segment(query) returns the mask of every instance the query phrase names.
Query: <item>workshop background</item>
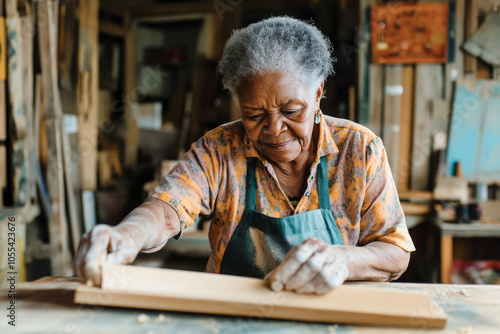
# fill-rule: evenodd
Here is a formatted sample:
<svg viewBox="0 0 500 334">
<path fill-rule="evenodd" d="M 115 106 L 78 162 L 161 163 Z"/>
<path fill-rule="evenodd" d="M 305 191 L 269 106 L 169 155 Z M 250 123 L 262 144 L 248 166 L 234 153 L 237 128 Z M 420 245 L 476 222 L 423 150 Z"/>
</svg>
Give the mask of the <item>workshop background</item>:
<svg viewBox="0 0 500 334">
<path fill-rule="evenodd" d="M 322 101 L 323 113 L 352 120 L 367 126 L 383 139 L 411 235 L 418 250 L 412 254 L 410 267 L 399 281 L 426 282 L 500 284 L 500 42 L 499 0 L 416 1 L 328 0 L 120 0 L 39 1 L 25 0 L 0 0 L 0 254 L 8 254 L 8 223 L 16 223 L 16 264 L 20 280 L 31 280 L 50 275 L 73 275 L 71 265 L 80 237 L 98 223 L 115 225 L 140 203 L 197 138 L 214 127 L 239 118 L 239 111 L 217 80 L 216 67 L 222 46 L 233 30 L 271 16 L 286 15 L 313 21 L 332 41 L 336 55 L 335 75 L 326 82 L 327 99 Z M 201 220 L 185 232 L 179 241 L 169 241 L 164 249 L 154 254 L 141 254 L 135 262 L 142 265 L 203 271 L 210 251 L 207 238 L 209 222 Z M 6 284 L 8 257 L 0 257 L 0 285 Z"/>
</svg>

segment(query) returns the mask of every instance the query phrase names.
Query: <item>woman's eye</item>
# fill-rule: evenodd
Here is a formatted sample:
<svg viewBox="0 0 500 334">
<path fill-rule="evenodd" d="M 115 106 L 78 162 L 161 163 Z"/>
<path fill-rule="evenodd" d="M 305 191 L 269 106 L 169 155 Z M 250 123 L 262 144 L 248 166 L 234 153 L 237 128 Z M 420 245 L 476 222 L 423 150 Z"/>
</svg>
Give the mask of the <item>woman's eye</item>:
<svg viewBox="0 0 500 334">
<path fill-rule="evenodd" d="M 261 115 L 250 115 L 245 117 L 249 118 L 247 119 L 254 120 L 258 120 L 263 116 Z"/>
<path fill-rule="evenodd" d="M 287 116 L 290 116 L 296 113 L 299 110 L 283 110 L 282 113 Z"/>
</svg>

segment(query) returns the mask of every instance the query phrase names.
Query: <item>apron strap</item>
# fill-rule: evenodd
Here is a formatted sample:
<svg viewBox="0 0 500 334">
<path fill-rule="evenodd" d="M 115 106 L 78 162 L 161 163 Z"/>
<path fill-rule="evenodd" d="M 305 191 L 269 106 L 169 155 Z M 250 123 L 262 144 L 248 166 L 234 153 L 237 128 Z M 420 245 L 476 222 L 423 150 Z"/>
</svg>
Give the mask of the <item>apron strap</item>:
<svg viewBox="0 0 500 334">
<path fill-rule="evenodd" d="M 245 210 L 255 210 L 256 204 L 256 193 L 255 170 L 255 164 L 256 158 L 252 157 L 247 159 L 247 166 L 246 187 Z"/>
<path fill-rule="evenodd" d="M 329 184 L 327 172 L 326 156 L 322 156 L 320 159 L 320 162 L 318 166 L 318 195 L 321 209 L 331 210 L 331 207 L 329 197 Z"/>
</svg>

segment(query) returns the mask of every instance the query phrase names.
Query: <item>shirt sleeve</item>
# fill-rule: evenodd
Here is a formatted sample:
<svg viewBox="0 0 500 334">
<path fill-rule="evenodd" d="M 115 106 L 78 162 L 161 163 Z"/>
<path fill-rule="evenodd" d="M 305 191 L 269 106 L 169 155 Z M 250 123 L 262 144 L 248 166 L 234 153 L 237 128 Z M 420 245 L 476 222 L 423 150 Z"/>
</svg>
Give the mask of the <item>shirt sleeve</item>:
<svg viewBox="0 0 500 334">
<path fill-rule="evenodd" d="M 361 211 L 361 228 L 359 240 L 359 245 L 365 245 L 371 242 L 378 241 L 391 243 L 396 245 L 408 252 L 414 251 L 415 248 L 408 231 L 403 210 L 399 200 L 394 180 L 392 176 L 385 149 L 380 138 L 376 137 L 369 144 L 366 151 L 366 187 L 365 194 Z"/>
<path fill-rule="evenodd" d="M 155 188 L 151 197 L 162 200 L 174 208 L 178 215 L 181 226 L 181 232 L 175 238 L 179 238 L 185 228 L 193 224 L 198 215 L 210 216 L 213 211 L 219 183 L 220 173 L 218 154 L 210 144 L 211 139 L 203 137 L 192 145 L 191 149 L 186 153 L 184 157 L 167 175 L 163 176 L 162 180 Z"/>
</svg>

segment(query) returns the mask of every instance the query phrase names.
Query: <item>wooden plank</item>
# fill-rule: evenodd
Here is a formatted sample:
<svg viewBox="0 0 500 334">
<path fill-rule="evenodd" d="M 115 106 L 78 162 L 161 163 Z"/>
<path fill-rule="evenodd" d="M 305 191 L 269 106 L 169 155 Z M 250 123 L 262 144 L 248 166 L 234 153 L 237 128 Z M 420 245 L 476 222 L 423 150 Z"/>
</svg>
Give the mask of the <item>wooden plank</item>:
<svg viewBox="0 0 500 334">
<path fill-rule="evenodd" d="M 478 0 L 466 0 L 465 19 L 465 39 L 468 39 L 476 30 L 478 26 Z M 475 75 L 477 71 L 477 60 L 475 56 L 465 53 L 465 59 L 464 68 L 466 74 L 471 74 Z"/>
<path fill-rule="evenodd" d="M 410 327 L 421 327 L 424 322 L 427 328 L 442 328 L 446 325 L 447 316 L 427 295 L 421 294 L 345 285 L 339 287 L 333 291 L 324 295 L 303 295 L 288 291 L 275 292 L 269 289 L 264 281 L 259 279 L 224 275 L 132 266 L 121 266 L 103 265 L 103 289 L 82 285 L 75 291 L 75 302 L 82 304 L 100 305 L 154 309 L 176 311 L 270 318 L 317 322 L 340 323 L 363 325 Z"/>
<path fill-rule="evenodd" d="M 137 123 L 133 115 L 132 108 L 132 104 L 136 102 L 136 75 L 135 75 L 137 64 L 136 65 L 137 39 L 137 35 L 132 28 L 127 34 L 125 41 L 125 91 L 127 102 L 125 105 L 125 141 L 124 164 L 125 167 L 130 167 L 135 165 L 137 161 L 139 131 Z"/>
<path fill-rule="evenodd" d="M 90 190 L 84 190 L 82 193 L 82 206 L 84 226 L 84 232 L 87 233 L 97 224 L 97 218 L 95 198 L 95 193 Z"/>
<path fill-rule="evenodd" d="M 21 58 L 22 56 L 23 94 L 23 106 L 26 117 L 26 139 L 24 147 L 25 162 L 24 162 L 26 177 L 26 201 L 31 203 L 32 199 L 36 199 L 36 187 L 34 167 L 33 153 L 37 142 L 34 138 L 33 126 L 34 112 L 34 77 L 33 56 L 34 34 L 30 33 L 24 33 L 32 30 L 34 25 L 34 17 L 31 13 L 31 8 L 28 2 L 24 3 L 26 15 L 20 18 L 20 27 L 23 34 L 21 40 L 22 51 Z"/>
<path fill-rule="evenodd" d="M 411 158 L 412 124 L 413 115 L 414 73 L 414 66 L 410 65 L 404 65 L 402 72 L 402 79 L 403 93 L 401 97 L 401 108 L 399 140 L 398 168 L 397 175 L 398 173 L 397 186 L 398 191 L 405 191 L 409 189 Z"/>
<path fill-rule="evenodd" d="M 4 1 L 2 0 L 0 2 L 0 208 L 4 206 L 3 193 L 3 188 L 7 186 L 7 149 L 6 145 L 7 133 L 7 103 L 5 91 L 7 73 L 7 55 L 6 51 L 7 49 L 6 45 L 7 41 L 6 36 L 6 24 L 3 9 Z"/>
<path fill-rule="evenodd" d="M 78 64 L 77 99 L 79 129 L 78 130 L 79 146 L 81 157 L 81 166 L 82 188 L 92 190 L 97 189 L 97 173 L 98 155 L 97 151 L 98 139 L 98 115 L 99 111 L 98 76 L 98 57 L 99 53 L 98 36 L 98 18 L 99 0 L 84 0 L 80 1 L 79 16 L 79 23 Z"/>
<path fill-rule="evenodd" d="M 79 175 L 74 171 L 78 171 L 78 164 L 80 163 L 79 154 L 75 154 L 71 147 L 69 135 L 73 132 L 64 126 L 64 121 L 61 130 L 62 134 L 61 141 L 63 151 L 64 171 L 64 175 L 69 219 L 72 245 L 73 252 L 76 254 L 82 234 L 82 229 L 80 217 L 80 209 L 77 203 L 79 202 L 77 196 L 79 190 L 76 184 L 78 182 L 75 180 Z M 72 117 L 76 118 L 76 115 L 66 115 L 63 117 Z"/>
<path fill-rule="evenodd" d="M 445 86 L 444 99 L 451 102 L 453 91 L 453 85 L 456 80 L 463 77 L 464 69 L 464 53 L 461 47 L 464 41 L 465 23 L 465 0 L 455 0 L 455 15 L 454 19 L 455 31 L 455 40 L 454 51 L 455 57 L 453 62 L 449 62 L 445 64 L 445 73 L 446 77 L 444 81 Z"/>
<path fill-rule="evenodd" d="M 371 130 L 378 136 L 382 136 L 382 106 L 383 92 L 382 88 L 383 86 L 382 69 L 381 65 L 370 64 L 369 67 L 369 121 L 368 125 Z"/>
<path fill-rule="evenodd" d="M 11 159 L 12 174 L 10 177 L 12 184 L 12 194 L 13 204 L 21 206 L 25 204 L 27 199 L 27 184 L 26 180 L 27 174 L 25 159 L 26 154 L 25 150 L 27 129 L 27 120 L 24 101 L 24 68 L 23 47 L 24 43 L 22 43 L 23 37 L 21 27 L 21 20 L 17 11 L 17 0 L 8 0 L 6 3 L 6 11 L 7 17 L 6 22 L 8 41 L 7 45 L 8 95 L 11 118 L 14 126 L 10 130 L 9 136 L 11 136 Z"/>
<path fill-rule="evenodd" d="M 359 16 L 358 20 L 360 29 L 358 33 L 356 44 L 358 55 L 357 59 L 358 63 L 358 78 L 357 82 L 358 92 L 358 119 L 359 123 L 367 126 L 374 131 L 376 135 L 380 135 L 380 127 L 373 129 L 374 124 L 371 120 L 373 104 L 372 101 L 372 88 L 378 88 L 372 85 L 373 76 L 372 69 L 373 65 L 369 65 L 370 27 L 369 11 L 372 0 L 359 0 Z"/>
<path fill-rule="evenodd" d="M 385 77 L 383 111 L 383 139 L 392 173 L 395 182 L 397 183 L 398 179 L 399 142 L 400 130 L 401 97 L 403 93 L 402 78 L 402 65 L 384 65 Z"/>
<path fill-rule="evenodd" d="M 349 93 L 348 104 L 349 116 L 349 120 L 354 121 L 356 121 L 356 87 L 352 86 L 349 86 Z"/>
<path fill-rule="evenodd" d="M 52 206 L 52 219 L 49 223 L 49 236 L 51 247 L 51 269 L 53 275 L 62 275 L 69 274 L 70 256 L 67 241 L 67 226 L 65 210 L 63 167 L 61 136 L 61 124 L 62 110 L 57 81 L 56 52 L 56 36 L 58 17 L 58 2 L 54 1 L 36 2 L 39 20 L 48 24 L 38 25 L 39 50 L 42 76 L 44 109 L 47 133 L 48 149 L 47 174 L 47 184 Z"/>
<path fill-rule="evenodd" d="M 422 65 L 416 65 L 415 74 L 414 115 L 413 116 L 413 131 L 411 163 L 411 188 L 417 190 L 428 190 L 430 178 L 430 159 L 432 151 L 432 101 L 442 97 L 443 87 L 442 80 L 443 82 L 442 65 Z"/>
<path fill-rule="evenodd" d="M 3 196 L 3 189 L 7 184 L 7 155 L 6 146 L 4 145 L 0 145 L 0 207 L 1 209 L 4 205 Z"/>
<path fill-rule="evenodd" d="M 451 273 L 453 258 L 453 237 L 450 235 L 441 235 L 441 249 L 441 283 L 449 284 L 451 281 Z"/>
</svg>

